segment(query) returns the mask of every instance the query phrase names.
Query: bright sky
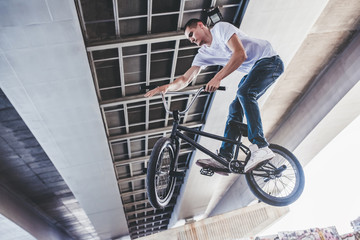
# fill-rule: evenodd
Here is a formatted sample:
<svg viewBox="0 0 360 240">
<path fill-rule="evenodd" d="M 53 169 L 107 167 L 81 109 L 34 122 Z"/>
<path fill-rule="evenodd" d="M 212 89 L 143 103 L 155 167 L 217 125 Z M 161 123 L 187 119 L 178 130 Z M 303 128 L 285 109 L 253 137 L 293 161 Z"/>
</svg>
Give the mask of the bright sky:
<svg viewBox="0 0 360 240">
<path fill-rule="evenodd" d="M 263 236 L 272 235 L 282 231 L 304 230 L 310 228 L 335 226 L 339 234 L 343 234 L 353 232 L 350 222 L 356 219 L 360 216 L 360 193 L 359 189 L 360 163 L 360 147 L 359 142 L 360 128 L 360 115 L 331 142 L 304 168 L 306 180 L 304 192 L 300 198 L 290 206 L 290 212 L 284 217 L 258 236 Z"/>
</svg>

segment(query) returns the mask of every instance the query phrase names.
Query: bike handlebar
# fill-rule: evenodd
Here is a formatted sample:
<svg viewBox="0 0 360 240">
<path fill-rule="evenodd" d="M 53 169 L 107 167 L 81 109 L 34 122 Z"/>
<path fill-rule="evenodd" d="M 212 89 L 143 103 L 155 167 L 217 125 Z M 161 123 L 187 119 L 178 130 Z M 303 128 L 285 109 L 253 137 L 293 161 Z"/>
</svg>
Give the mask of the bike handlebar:
<svg viewBox="0 0 360 240">
<path fill-rule="evenodd" d="M 141 87 L 140 85 L 140 90 L 151 90 L 156 88 L 160 86 L 156 85 L 148 85 L 146 86 L 142 85 Z M 216 90 L 222 91 L 226 91 L 226 87 L 224 86 L 218 86 L 220 87 Z M 203 86 L 201 87 L 205 89 L 206 85 Z M 179 94 L 184 94 L 183 92 L 179 92 Z"/>
<path fill-rule="evenodd" d="M 188 104 L 185 109 L 185 110 L 179 112 L 179 115 L 184 115 L 191 107 L 197 98 L 201 93 L 205 91 L 205 87 L 207 87 L 204 85 L 195 92 L 193 89 L 193 91 L 177 92 L 167 92 L 166 94 L 179 95 L 190 95 L 195 94 L 194 96 Z M 173 113 L 169 108 L 167 102 L 165 98 L 165 95 L 164 93 L 160 93 L 161 95 L 163 104 L 165 109 L 167 113 L 171 114 Z M 147 86 L 141 86 L 141 89 L 145 90 L 146 89 L 153 89 L 159 86 L 149 85 Z M 225 91 L 226 89 L 226 87 L 224 86 L 220 86 L 217 90 Z"/>
</svg>

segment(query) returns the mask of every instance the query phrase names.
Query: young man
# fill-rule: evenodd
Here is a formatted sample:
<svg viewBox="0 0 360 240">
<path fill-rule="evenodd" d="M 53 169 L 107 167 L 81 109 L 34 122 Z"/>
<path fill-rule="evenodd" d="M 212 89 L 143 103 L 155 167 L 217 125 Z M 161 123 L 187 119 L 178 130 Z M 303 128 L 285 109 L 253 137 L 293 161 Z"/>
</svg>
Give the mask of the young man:
<svg viewBox="0 0 360 240">
<path fill-rule="evenodd" d="M 161 92 L 176 91 L 185 88 L 191 81 L 195 79 L 201 70 L 206 67 L 212 65 L 220 65 L 224 67 L 207 83 L 205 90 L 209 92 L 217 91 L 221 81 L 234 71 L 240 71 L 247 74 L 240 81 L 235 99 L 230 105 L 228 118 L 226 124 L 224 136 L 231 139 L 235 139 L 239 136 L 235 126 L 229 125 L 230 120 L 243 121 L 244 114 L 246 115 L 248 127 L 248 137 L 252 145 L 250 145 L 251 157 L 244 170 L 246 172 L 251 170 L 261 163 L 274 157 L 274 153 L 268 148 L 268 143 L 264 137 L 260 113 L 257 101 L 282 73 L 284 68 L 283 63 L 268 41 L 252 38 L 248 36 L 231 24 L 224 22 L 219 22 L 210 30 L 200 19 L 190 19 L 185 26 L 185 35 L 191 42 L 196 44 L 201 47 L 194 59 L 191 67 L 181 76 L 171 83 L 161 86 L 146 93 L 144 97 L 150 97 Z M 223 143 L 220 149 L 219 155 L 230 161 L 233 153 L 233 144 Z"/>
</svg>

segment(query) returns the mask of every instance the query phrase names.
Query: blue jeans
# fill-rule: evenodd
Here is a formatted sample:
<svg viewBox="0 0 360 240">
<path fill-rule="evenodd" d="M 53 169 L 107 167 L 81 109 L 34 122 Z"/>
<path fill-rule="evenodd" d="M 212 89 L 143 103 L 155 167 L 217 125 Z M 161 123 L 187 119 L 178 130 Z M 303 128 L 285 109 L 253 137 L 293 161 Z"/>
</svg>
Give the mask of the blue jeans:
<svg viewBox="0 0 360 240">
<path fill-rule="evenodd" d="M 236 96 L 234 100 L 230 105 L 229 109 L 229 113 L 224 133 L 224 137 L 235 140 L 239 137 L 239 132 L 235 126 L 229 125 L 230 120 L 234 120 L 242 122 L 245 113 L 248 126 L 248 137 L 251 143 L 257 144 L 259 148 L 268 146 L 269 145 L 264 136 L 260 113 L 257 101 L 284 71 L 283 63 L 279 56 L 274 56 L 269 58 L 264 58 L 257 61 L 247 75 L 243 77 L 239 84 Z M 223 142 L 219 152 L 225 156 L 229 156 L 229 154 L 233 154 L 233 144 Z"/>
</svg>

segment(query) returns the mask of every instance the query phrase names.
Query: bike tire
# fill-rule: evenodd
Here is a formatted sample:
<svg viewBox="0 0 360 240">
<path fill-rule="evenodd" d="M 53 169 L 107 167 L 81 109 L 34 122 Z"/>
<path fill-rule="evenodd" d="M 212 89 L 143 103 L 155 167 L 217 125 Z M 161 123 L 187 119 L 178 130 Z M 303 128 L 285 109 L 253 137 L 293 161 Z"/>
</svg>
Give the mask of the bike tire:
<svg viewBox="0 0 360 240">
<path fill-rule="evenodd" d="M 269 148 L 275 153 L 275 157 L 265 164 L 247 173 L 246 174 L 246 179 L 249 187 L 253 194 L 261 201 L 270 205 L 277 206 L 286 206 L 294 202 L 299 198 L 303 191 L 305 183 L 305 178 L 302 166 L 296 157 L 288 150 L 276 144 L 270 144 Z M 280 174 L 275 172 L 274 169 L 284 169 Z M 250 154 L 246 157 L 249 158 Z"/>
<path fill-rule="evenodd" d="M 147 175 L 147 193 L 150 204 L 156 209 L 161 209 L 166 207 L 170 201 L 173 195 L 176 183 L 176 178 L 170 175 L 170 172 L 174 171 L 175 165 L 175 149 L 170 138 L 163 137 L 158 140 L 155 144 L 148 162 Z"/>
</svg>

